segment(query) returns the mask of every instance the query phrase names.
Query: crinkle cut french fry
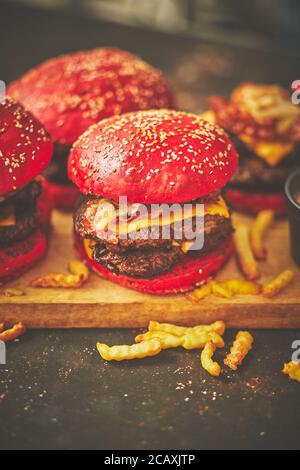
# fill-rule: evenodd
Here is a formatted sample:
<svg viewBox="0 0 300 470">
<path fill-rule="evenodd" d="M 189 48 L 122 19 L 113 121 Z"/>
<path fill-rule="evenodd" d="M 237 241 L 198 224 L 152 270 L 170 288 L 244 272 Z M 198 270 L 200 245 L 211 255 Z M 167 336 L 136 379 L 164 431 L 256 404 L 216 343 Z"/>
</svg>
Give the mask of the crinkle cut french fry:
<svg viewBox="0 0 300 470">
<path fill-rule="evenodd" d="M 260 277 L 260 273 L 259 268 L 253 254 L 250 244 L 249 233 L 249 228 L 245 225 L 239 225 L 235 231 L 234 236 L 234 240 L 235 250 L 242 270 L 248 280 L 255 280 Z"/>
<path fill-rule="evenodd" d="M 215 376 L 219 376 L 221 372 L 221 368 L 219 364 L 216 362 L 212 360 L 212 358 L 214 354 L 216 349 L 216 345 L 211 341 L 209 341 L 205 346 L 201 353 L 200 357 L 202 366 L 210 375 Z"/>
<path fill-rule="evenodd" d="M 186 298 L 193 301 L 198 302 L 208 296 L 211 295 L 212 292 L 211 283 L 209 282 L 187 294 L 186 293 Z"/>
<path fill-rule="evenodd" d="M 97 343 L 97 349 L 102 358 L 108 361 L 116 360 L 117 361 L 136 359 L 142 359 L 140 358 L 150 357 L 159 354 L 162 348 L 160 340 L 157 338 L 153 338 L 153 339 L 136 344 L 130 345 L 118 345 L 110 347 L 106 345 L 101 343 Z"/>
<path fill-rule="evenodd" d="M 198 349 L 204 348 L 205 344 L 211 341 L 219 348 L 224 348 L 224 341 L 221 336 L 214 332 L 192 332 L 185 335 L 182 342 L 182 347 L 188 350 L 194 349 Z"/>
<path fill-rule="evenodd" d="M 290 284 L 294 277 L 294 272 L 289 270 L 285 270 L 280 274 L 271 282 L 263 288 L 263 295 L 267 297 L 272 297 L 278 294 L 279 293 L 286 287 Z"/>
<path fill-rule="evenodd" d="M 282 371 L 283 373 L 284 374 L 288 376 L 292 379 L 296 381 L 300 382 L 300 364 L 296 362 L 292 361 L 291 362 L 284 364 L 284 367 Z"/>
<path fill-rule="evenodd" d="M 231 348 L 229 353 L 224 360 L 224 364 L 234 371 L 237 370 L 238 366 L 241 365 L 243 360 L 251 349 L 253 342 L 253 336 L 249 332 L 245 331 L 241 331 L 237 333 L 234 343 Z"/>
<path fill-rule="evenodd" d="M 16 324 L 11 328 L 6 330 L 5 330 L 0 333 L 0 341 L 7 342 L 7 341 L 11 341 L 17 338 L 21 335 L 26 331 L 26 329 L 25 325 L 21 322 L 20 322 Z"/>
<path fill-rule="evenodd" d="M 50 274 L 34 279 L 31 283 L 32 287 L 40 287 L 45 288 L 49 287 L 54 288 L 74 288 L 79 287 L 83 284 L 83 279 L 78 275 L 63 273 L 48 273 Z"/>
<path fill-rule="evenodd" d="M 225 323 L 222 321 L 217 321 L 209 325 L 198 325 L 193 327 L 189 327 L 179 326 L 167 323 L 161 323 L 154 321 L 149 322 L 148 330 L 153 332 L 154 331 L 163 331 L 171 334 L 175 336 L 182 336 L 188 333 L 193 332 L 208 332 L 210 331 L 215 332 L 222 336 L 225 331 Z"/>
<path fill-rule="evenodd" d="M 85 263 L 82 262 L 78 260 L 73 260 L 69 262 L 68 267 L 69 270 L 71 274 L 78 276 L 84 281 L 88 279 L 89 275 L 89 270 Z"/>
<path fill-rule="evenodd" d="M 267 251 L 264 245 L 263 240 L 265 233 L 272 224 L 274 220 L 274 212 L 270 210 L 264 210 L 259 212 L 251 228 L 250 233 L 250 238 L 252 250 L 256 259 L 261 260 L 265 260 L 267 255 Z"/>
<path fill-rule="evenodd" d="M 215 295 L 220 296 L 225 298 L 230 299 L 233 297 L 233 294 L 224 284 L 216 282 L 212 282 L 211 285 L 212 289 L 212 293 Z"/>
<path fill-rule="evenodd" d="M 175 336 L 171 334 L 167 333 L 163 331 L 154 331 L 152 332 L 150 331 L 143 334 L 138 335 L 135 339 L 136 343 L 140 343 L 144 341 L 151 340 L 155 338 L 157 338 L 160 340 L 162 349 L 177 348 L 175 347 L 181 346 L 182 342 L 182 337 Z"/>
<path fill-rule="evenodd" d="M 260 293 L 262 289 L 261 285 L 255 282 L 249 281 L 242 279 L 231 279 L 221 283 L 221 285 L 225 287 L 232 292 L 233 295 L 255 295 Z"/>
</svg>

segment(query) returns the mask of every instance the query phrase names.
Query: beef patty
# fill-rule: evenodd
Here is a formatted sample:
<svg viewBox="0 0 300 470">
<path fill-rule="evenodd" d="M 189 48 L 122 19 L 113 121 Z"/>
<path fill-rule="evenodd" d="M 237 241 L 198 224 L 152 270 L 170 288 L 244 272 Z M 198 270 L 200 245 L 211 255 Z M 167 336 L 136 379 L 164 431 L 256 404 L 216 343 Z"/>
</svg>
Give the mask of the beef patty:
<svg viewBox="0 0 300 470">
<path fill-rule="evenodd" d="M 260 158 L 255 155 L 237 136 L 231 135 L 233 141 L 240 157 L 238 170 L 230 181 L 230 186 L 252 190 L 257 190 L 265 192 L 274 192 L 281 191 L 284 187 L 285 182 L 290 173 L 299 166 L 299 155 L 300 149 L 298 145 L 293 154 L 288 156 L 280 163 L 274 167 L 270 166 Z"/>
<path fill-rule="evenodd" d="M 1 202 L 0 207 L 4 212 L 8 205 L 12 206 L 15 212 L 16 224 L 7 226 L 0 227 L 0 248 L 14 242 L 23 240 L 29 236 L 32 231 L 38 227 L 39 223 L 39 215 L 36 206 L 36 202 L 41 192 L 41 182 L 34 180 L 23 188 L 19 190 Z"/>
<path fill-rule="evenodd" d="M 96 212 L 95 208 L 99 199 L 84 197 L 75 212 L 74 219 L 74 227 L 77 234 L 82 238 L 88 238 L 92 239 L 96 242 L 93 248 L 93 258 L 108 269 L 117 274 L 122 274 L 133 277 L 150 278 L 166 272 L 183 257 L 188 256 L 202 256 L 206 253 L 215 249 L 232 233 L 232 228 L 231 219 L 220 216 L 206 215 L 204 219 L 204 245 L 199 251 L 195 250 L 189 251 L 189 254 L 185 254 L 180 247 L 180 242 L 185 241 L 184 236 L 178 241 L 173 225 L 170 226 L 170 239 L 151 239 L 147 238 L 127 239 L 112 238 L 114 239 L 99 238 L 95 232 L 92 222 Z M 196 222 L 193 218 L 192 223 L 193 232 L 195 232 L 196 226 Z M 177 239 L 177 243 L 173 242 Z"/>
</svg>

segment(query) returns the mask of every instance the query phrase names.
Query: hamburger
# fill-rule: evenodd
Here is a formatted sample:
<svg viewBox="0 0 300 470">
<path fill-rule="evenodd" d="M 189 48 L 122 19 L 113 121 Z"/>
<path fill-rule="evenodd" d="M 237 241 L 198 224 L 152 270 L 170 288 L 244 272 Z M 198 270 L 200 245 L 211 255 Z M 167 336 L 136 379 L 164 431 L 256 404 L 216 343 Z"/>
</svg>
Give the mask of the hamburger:
<svg viewBox="0 0 300 470">
<path fill-rule="evenodd" d="M 50 134 L 54 143 L 54 154 L 51 166 L 47 169 L 46 176 L 50 183 L 55 206 L 65 209 L 73 208 L 78 196 L 78 191 L 70 182 L 67 175 L 67 159 L 71 146 L 84 131 L 91 125 L 105 118 L 131 111 L 154 108 L 172 108 L 174 104 L 172 95 L 167 82 L 162 73 L 131 53 L 117 49 L 105 48 L 99 48 L 93 50 L 78 52 L 49 60 L 29 71 L 25 75 L 8 86 L 8 94 L 20 102 L 38 118 Z"/>
<path fill-rule="evenodd" d="M 300 118 L 300 108 L 292 104 L 288 91 L 279 86 L 249 83 L 243 83 L 234 90 L 228 100 L 218 97 L 212 97 L 210 101 L 211 109 L 208 113 L 204 113 L 203 117 L 217 123 L 227 131 L 239 154 L 239 168 L 229 183 L 225 195 L 227 200 L 233 208 L 250 213 L 256 213 L 264 209 L 272 209 L 277 216 L 286 213 L 284 193 L 284 185 L 288 176 L 299 164 Z"/>
<path fill-rule="evenodd" d="M 106 119 L 88 129 L 77 141 L 70 152 L 68 168 L 70 178 L 82 194 L 74 214 L 75 245 L 79 253 L 89 266 L 101 276 L 131 289 L 158 294 L 184 292 L 203 282 L 219 270 L 232 254 L 232 226 L 229 211 L 220 193 L 221 189 L 233 175 L 237 166 L 237 154 L 231 141 L 222 129 L 205 121 L 194 115 L 170 110 L 151 110 L 131 113 Z M 161 205 L 169 207 L 174 204 L 181 209 L 165 218 Z M 178 222 L 189 226 L 194 239 L 177 229 Z M 194 249 L 195 238 L 205 240 L 199 249 Z M 202 217 L 202 224 L 197 224 L 198 208 L 203 208 Z M 120 204 L 121 197 L 127 199 L 126 211 Z M 112 220 L 116 221 L 115 230 L 110 229 Z M 163 236 L 166 229 L 168 237 Z"/>
<path fill-rule="evenodd" d="M 46 167 L 51 159 L 53 148 L 50 137 L 40 123 L 27 111 L 9 97 L 0 102 L 0 170 L 1 174 L 0 183 L 0 284 L 16 278 L 26 271 L 45 255 L 47 246 L 45 230 L 49 220 L 50 208 L 45 194 L 47 187 L 42 177 L 38 176 Z"/>
</svg>

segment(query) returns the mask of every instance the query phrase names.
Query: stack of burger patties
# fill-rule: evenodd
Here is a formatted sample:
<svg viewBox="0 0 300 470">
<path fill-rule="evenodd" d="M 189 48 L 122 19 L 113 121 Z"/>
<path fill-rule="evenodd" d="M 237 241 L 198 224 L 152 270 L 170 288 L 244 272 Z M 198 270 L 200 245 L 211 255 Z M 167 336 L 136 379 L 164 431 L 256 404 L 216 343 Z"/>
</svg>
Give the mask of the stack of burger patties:
<svg viewBox="0 0 300 470">
<path fill-rule="evenodd" d="M 94 270 L 102 276 L 124 286 L 141 291 L 160 294 L 186 291 L 205 281 L 219 270 L 232 254 L 232 227 L 230 214 L 220 192 L 237 169 L 237 154 L 231 141 L 224 130 L 191 114 L 167 110 L 153 110 L 126 114 L 120 117 L 109 118 L 93 126 L 81 136 L 72 148 L 69 158 L 69 177 L 78 187 L 83 196 L 74 214 L 75 241 L 78 252 Z M 175 204 L 178 210 L 165 218 L 162 208 L 163 203 L 169 207 Z M 190 232 L 176 230 L 178 223 L 184 223 L 190 228 Z M 195 247 L 196 239 L 203 242 Z M 125 197 L 127 206 L 122 205 Z"/>
<path fill-rule="evenodd" d="M 27 111 L 20 105 L 9 98 L 7 98 L 0 103 L 0 238 L 0 284 L 20 276 L 38 261 L 46 254 L 47 244 L 46 232 L 48 227 L 51 207 L 48 197 L 45 193 L 46 186 L 43 178 L 39 176 L 49 163 L 52 156 L 53 146 L 48 134 L 40 123 Z"/>
<path fill-rule="evenodd" d="M 238 170 L 230 182 L 226 191 L 226 200 L 236 209 L 252 213 L 256 213 L 264 209 L 271 209 L 278 215 L 285 214 L 284 185 L 289 174 L 299 166 L 300 116 L 300 108 L 291 102 L 291 98 L 286 90 L 276 85 L 262 85 L 251 83 L 243 83 L 234 90 L 228 100 L 218 97 L 212 97 L 210 101 L 211 109 L 208 113 L 204 113 L 203 117 L 217 123 L 227 131 L 234 142 L 240 158 Z"/>
<path fill-rule="evenodd" d="M 84 131 L 91 125 L 111 116 L 142 109 L 174 108 L 173 97 L 168 84 L 162 73 L 136 56 L 123 50 L 108 48 L 98 48 L 92 50 L 82 51 L 48 60 L 28 72 L 24 76 L 12 83 L 8 88 L 8 94 L 21 103 L 43 124 L 51 136 L 54 143 L 54 154 L 52 163 L 45 174 L 50 184 L 52 198 L 55 206 L 64 209 L 72 209 L 77 201 L 78 191 L 69 181 L 67 173 L 67 159 L 71 146 Z"/>
</svg>

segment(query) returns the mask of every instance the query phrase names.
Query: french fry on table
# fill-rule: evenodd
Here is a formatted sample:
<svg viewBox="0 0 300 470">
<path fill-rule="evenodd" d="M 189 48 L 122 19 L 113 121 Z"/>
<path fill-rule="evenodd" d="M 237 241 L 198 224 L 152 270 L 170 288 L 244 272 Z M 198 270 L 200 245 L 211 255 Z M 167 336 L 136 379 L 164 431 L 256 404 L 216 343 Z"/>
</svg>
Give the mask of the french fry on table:
<svg viewBox="0 0 300 470">
<path fill-rule="evenodd" d="M 0 332 L 0 341 L 6 342 L 11 341 L 17 338 L 21 335 L 26 331 L 26 329 L 25 325 L 21 322 L 20 322 L 16 324 L 11 328 Z M 4 329 L 4 325 L 2 323 L 3 327 Z"/>
<path fill-rule="evenodd" d="M 201 331 L 199 332 L 193 332 L 189 333 L 182 337 L 183 341 L 182 342 L 182 347 L 188 350 L 195 349 L 201 349 L 205 347 L 205 344 L 211 341 L 219 348 L 224 348 L 224 341 L 222 337 L 218 334 L 214 332 L 205 332 Z"/>
<path fill-rule="evenodd" d="M 116 360 L 117 361 L 136 359 L 142 359 L 140 358 L 150 357 L 159 354 L 162 348 L 160 340 L 158 338 L 154 338 L 148 341 L 144 341 L 138 344 L 129 345 L 118 345 L 110 347 L 106 345 L 101 343 L 97 343 L 97 349 L 102 358 L 108 361 Z"/>
<path fill-rule="evenodd" d="M 267 255 L 267 251 L 264 245 L 263 240 L 265 233 L 272 224 L 274 220 L 274 212 L 270 210 L 264 210 L 259 212 L 252 226 L 250 233 L 250 238 L 252 250 L 256 259 L 261 260 L 265 260 Z"/>
<path fill-rule="evenodd" d="M 162 331 L 149 331 L 147 332 L 139 335 L 135 337 L 135 339 L 136 343 L 140 343 L 144 341 L 148 341 L 154 339 L 159 339 L 161 344 L 161 348 L 164 349 L 175 348 L 181 346 L 182 342 L 182 337 L 175 336 L 169 333 Z"/>
<path fill-rule="evenodd" d="M 249 230 L 247 226 L 243 224 L 244 225 L 239 225 L 236 229 L 233 237 L 234 239 L 235 250 L 239 261 L 240 266 L 247 279 L 252 281 L 258 279 L 261 274 L 258 266 L 253 254 L 250 244 Z"/>
<path fill-rule="evenodd" d="M 161 323 L 154 321 L 150 321 L 148 326 L 148 330 L 153 332 L 154 331 L 164 331 L 171 334 L 175 336 L 182 336 L 188 333 L 195 332 L 202 332 L 200 331 L 208 332 L 210 331 L 215 332 L 222 336 L 225 331 L 225 323 L 222 321 L 217 321 L 209 325 L 198 325 L 193 327 L 189 327 L 179 326 L 167 323 Z"/>
<path fill-rule="evenodd" d="M 291 362 L 284 364 L 284 366 L 283 371 L 282 369 L 283 374 L 287 375 L 292 379 L 296 381 L 300 382 L 300 364 L 296 362 L 292 361 Z"/>
<path fill-rule="evenodd" d="M 216 377 L 220 375 L 221 371 L 221 369 L 220 365 L 216 362 L 212 360 L 212 358 L 214 354 L 216 349 L 216 345 L 211 341 L 209 341 L 205 346 L 201 353 L 200 357 L 202 366 L 209 374 Z"/>
<path fill-rule="evenodd" d="M 285 270 L 280 274 L 271 282 L 264 287 L 263 290 L 263 295 L 266 297 L 272 297 L 278 294 L 286 287 L 291 283 L 294 277 L 294 272 L 290 270 Z"/>
<path fill-rule="evenodd" d="M 252 335 L 246 331 L 241 331 L 237 333 L 234 343 L 231 348 L 229 353 L 224 360 L 224 364 L 234 371 L 237 370 L 238 366 L 241 365 L 243 360 L 251 349 L 254 340 Z"/>
</svg>

